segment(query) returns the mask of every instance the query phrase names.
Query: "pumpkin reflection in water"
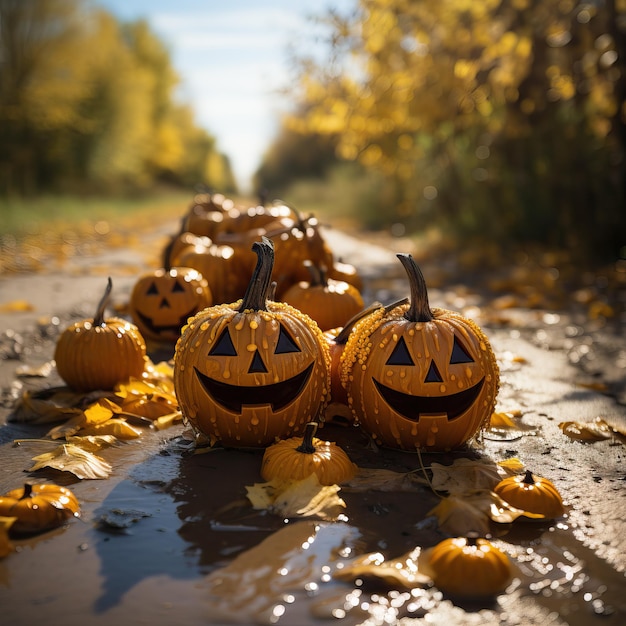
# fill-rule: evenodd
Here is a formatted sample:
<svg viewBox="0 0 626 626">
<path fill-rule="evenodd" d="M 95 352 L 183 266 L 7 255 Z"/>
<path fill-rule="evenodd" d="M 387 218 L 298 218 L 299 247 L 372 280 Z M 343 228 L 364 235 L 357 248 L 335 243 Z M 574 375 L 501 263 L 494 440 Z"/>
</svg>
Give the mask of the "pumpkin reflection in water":
<svg viewBox="0 0 626 626">
<path fill-rule="evenodd" d="M 174 362 L 174 384 L 182 412 L 194 428 L 226 446 L 266 446 L 273 441 L 301 433 L 305 424 L 324 410 L 330 391 L 330 360 L 328 347 L 321 330 L 313 320 L 288 304 L 267 300 L 273 264 L 273 245 L 264 237 L 262 242 L 254 242 L 253 248 L 259 259 L 245 296 L 238 302 L 210 307 L 197 314 L 184 329 L 176 347 Z"/>
<path fill-rule="evenodd" d="M 408 274 L 411 293 L 410 302 L 389 310 L 378 309 L 355 325 L 348 339 L 341 360 L 341 379 L 356 421 L 380 443 L 389 447 L 409 450 L 422 449 L 441 451 L 460 447 L 487 425 L 494 407 L 499 383 L 499 373 L 496 360 L 486 336 L 474 322 L 453 311 L 429 307 L 424 277 L 411 255 L 397 254 Z"/>
</svg>

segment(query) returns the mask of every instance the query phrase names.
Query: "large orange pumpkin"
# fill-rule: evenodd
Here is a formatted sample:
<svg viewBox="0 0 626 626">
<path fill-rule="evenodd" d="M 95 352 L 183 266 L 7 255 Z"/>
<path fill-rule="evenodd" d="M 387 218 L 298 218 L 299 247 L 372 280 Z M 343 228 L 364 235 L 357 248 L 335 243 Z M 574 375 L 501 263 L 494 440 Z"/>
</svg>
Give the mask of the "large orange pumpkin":
<svg viewBox="0 0 626 626">
<path fill-rule="evenodd" d="M 258 261 L 244 297 L 236 303 L 210 306 L 190 320 L 177 343 L 174 360 L 174 385 L 182 413 L 195 429 L 226 446 L 243 446 L 264 447 L 278 439 L 300 434 L 307 422 L 317 419 L 323 412 L 330 393 L 330 369 L 328 347 L 321 331 L 315 322 L 298 310 L 284 303 L 269 301 L 267 297 L 273 264 L 273 245 L 266 238 L 253 244 Z"/>
<path fill-rule="evenodd" d="M 499 372 L 494 354 L 485 333 L 472 321 L 450 310 L 430 308 L 424 278 L 420 269 L 410 255 L 398 254 L 399 258 L 408 274 L 411 294 L 410 302 L 387 311 L 379 309 L 358 323 L 350 334 L 341 358 L 341 379 L 356 421 L 380 443 L 389 447 L 410 450 L 421 449 L 443 451 L 460 447 L 487 425 L 494 407 L 499 385 Z"/>
<path fill-rule="evenodd" d="M 165 267 L 141 276 L 135 284 L 130 299 L 130 311 L 133 321 L 144 337 L 160 342 L 175 342 L 178 338 L 182 327 L 188 319 L 199 311 L 213 304 L 212 295 L 206 279 L 196 269 L 187 267 Z"/>
</svg>

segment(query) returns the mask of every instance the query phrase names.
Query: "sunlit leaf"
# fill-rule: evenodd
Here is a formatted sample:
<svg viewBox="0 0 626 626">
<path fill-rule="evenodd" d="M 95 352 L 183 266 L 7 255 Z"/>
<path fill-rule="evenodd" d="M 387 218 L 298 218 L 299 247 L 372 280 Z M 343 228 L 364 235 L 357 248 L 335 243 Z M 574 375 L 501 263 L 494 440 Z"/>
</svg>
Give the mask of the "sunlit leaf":
<svg viewBox="0 0 626 626">
<path fill-rule="evenodd" d="M 498 466 L 504 470 L 507 475 L 513 475 L 518 474 L 524 471 L 525 467 L 524 463 L 520 459 L 516 457 L 512 457 L 498 462 Z"/>
<path fill-rule="evenodd" d="M 75 445 L 89 452 L 95 452 L 103 448 L 109 447 L 116 444 L 118 440 L 115 436 L 109 434 L 105 435 L 97 435 L 75 436 L 71 436 L 66 439 L 67 443 Z"/>
<path fill-rule="evenodd" d="M 369 586 L 377 583 L 385 588 L 402 589 L 410 589 L 433 582 L 430 578 L 419 571 L 417 563 L 421 548 L 417 547 L 412 551 L 396 559 L 386 560 L 380 552 L 372 553 L 357 557 L 353 561 L 334 571 L 333 578 L 347 582 L 353 582 L 357 580 L 367 581 Z"/>
<path fill-rule="evenodd" d="M 313 474 L 305 479 L 299 481 L 275 479 L 266 483 L 259 483 L 246 487 L 247 496 L 254 509 L 266 509 L 287 518 L 316 516 L 326 520 L 332 520 L 337 518 L 345 504 L 341 498 L 337 495 L 340 489 L 337 485 L 325 486 L 320 485 L 317 475 Z"/>
<path fill-rule="evenodd" d="M 80 429 L 79 433 L 84 436 L 95 435 L 111 435 L 121 440 L 135 439 L 141 436 L 142 432 L 129 424 L 124 419 L 118 418 L 111 418 L 104 422 L 85 427 Z"/>
<path fill-rule="evenodd" d="M 153 426 L 159 430 L 167 429 L 176 424 L 182 422 L 182 413 L 179 411 L 177 411 L 172 413 L 158 417 L 157 419 L 153 420 Z"/>
<path fill-rule="evenodd" d="M 85 421 L 84 412 L 80 411 L 78 414 L 74 415 L 64 422 L 64 423 L 54 427 L 48 432 L 46 436 L 52 439 L 60 439 L 67 438 L 76 434 L 83 425 Z"/>
<path fill-rule="evenodd" d="M 597 416 L 592 422 L 586 422 L 568 421 L 559 423 L 559 427 L 565 435 L 575 440 L 585 442 L 591 442 L 609 439 L 614 436 L 614 432 L 607 422 Z"/>
<path fill-rule="evenodd" d="M 53 469 L 70 472 L 81 479 L 103 479 L 108 478 L 112 471 L 111 465 L 99 457 L 91 453 L 76 445 L 70 444 L 61 444 L 54 451 L 33 457 L 34 464 L 29 471 L 35 471 L 41 469 Z"/>
<path fill-rule="evenodd" d="M 23 365 L 15 369 L 16 376 L 24 378 L 28 377 L 39 378 L 45 378 L 49 376 L 53 370 L 54 366 L 52 362 L 47 362 L 37 367 L 27 365 Z"/>
<path fill-rule="evenodd" d="M 490 532 L 490 521 L 498 523 L 510 523 L 522 516 L 539 519 L 545 516 L 534 514 L 512 507 L 491 490 L 485 489 L 461 496 L 451 495 L 442 499 L 440 503 L 430 511 L 428 515 L 435 515 L 442 530 L 450 535 L 465 536 L 469 533 L 475 532 L 482 536 Z"/>
<path fill-rule="evenodd" d="M 25 300 L 14 300 L 6 303 L 0 304 L 0 313 L 29 312 L 34 310 L 34 306 L 29 302 Z"/>
</svg>

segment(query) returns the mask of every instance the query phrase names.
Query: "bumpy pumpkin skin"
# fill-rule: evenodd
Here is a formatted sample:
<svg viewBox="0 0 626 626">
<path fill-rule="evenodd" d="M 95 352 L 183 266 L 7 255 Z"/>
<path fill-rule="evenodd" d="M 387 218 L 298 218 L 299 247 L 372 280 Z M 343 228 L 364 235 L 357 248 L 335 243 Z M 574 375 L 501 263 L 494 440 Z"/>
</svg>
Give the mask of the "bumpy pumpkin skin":
<svg viewBox="0 0 626 626">
<path fill-rule="evenodd" d="M 376 310 L 357 324 L 351 331 L 341 358 L 341 381 L 347 393 L 350 406 L 356 419 L 375 440 L 385 446 L 407 450 L 445 451 L 460 447 L 488 424 L 495 405 L 499 384 L 499 372 L 496 360 L 487 337 L 473 321 L 453 311 L 430 307 L 424 276 L 410 254 L 397 254 L 408 274 L 411 296 L 407 303 Z"/>
<path fill-rule="evenodd" d="M 560 517 L 566 512 L 561 495 L 556 487 L 549 479 L 537 476 L 528 471 L 523 475 L 510 476 L 500 481 L 494 488 L 494 492 L 511 505 L 517 508 L 536 515 L 540 515 L 548 519 Z"/>
<path fill-rule="evenodd" d="M 195 268 L 179 267 L 162 268 L 139 278 L 134 287 L 130 299 L 130 310 L 133 321 L 139 329 L 143 337 L 159 342 L 174 343 L 178 338 L 182 327 L 188 319 L 201 310 L 213 304 L 211 292 L 206 279 Z"/>
<path fill-rule="evenodd" d="M 0 516 L 12 517 L 16 518 L 11 527 L 11 532 L 22 533 L 34 533 L 56 528 L 72 517 L 78 517 L 80 513 L 80 506 L 74 494 L 65 487 L 53 484 L 29 485 L 28 483 L 25 487 L 12 490 L 0 497 Z"/>
<path fill-rule="evenodd" d="M 305 424 L 322 411 L 328 401 L 330 386 L 330 371 L 328 346 L 315 322 L 297 310 L 283 303 L 269 302 L 266 311 L 238 311 L 240 302 L 214 306 L 202 311 L 189 321 L 177 343 L 174 360 L 174 384 L 182 413 L 197 430 L 230 447 L 248 446 L 264 447 L 276 440 L 296 435 L 302 431 Z"/>
<path fill-rule="evenodd" d="M 298 434 L 307 422 L 316 420 L 323 412 L 330 395 L 330 358 L 327 345 L 322 332 L 313 320 L 298 310 L 286 304 L 269 300 L 268 294 L 273 291 L 271 277 L 274 259 L 274 248 L 270 239 L 263 237 L 261 242 L 255 242 L 252 247 L 257 256 L 257 264 L 243 298 L 232 304 L 215 305 L 202 311 L 189 321 L 176 345 L 174 360 L 174 385 L 182 413 L 192 426 L 212 439 L 226 446 L 266 446 L 275 440 Z"/>
<path fill-rule="evenodd" d="M 482 598 L 496 595 L 504 590 L 512 580 L 513 568 L 506 554 L 484 538 L 470 539 L 463 537 L 445 539 L 433 547 L 422 551 L 418 560 L 418 566 L 421 571 L 432 578 L 435 585 L 443 591 L 453 596 L 463 598 Z"/>
<path fill-rule="evenodd" d="M 407 450 L 445 451 L 460 447 L 487 425 L 495 404 L 498 389 L 499 375 L 496 359 L 485 335 L 475 323 L 452 311 L 432 308 L 434 319 L 428 322 L 412 322 L 403 317 L 409 306 L 405 303 L 384 316 L 379 310 L 359 324 L 348 340 L 342 356 L 342 383 L 347 390 L 349 403 L 357 421 L 382 445 Z M 460 359 L 465 362 L 450 363 Z"/>
</svg>

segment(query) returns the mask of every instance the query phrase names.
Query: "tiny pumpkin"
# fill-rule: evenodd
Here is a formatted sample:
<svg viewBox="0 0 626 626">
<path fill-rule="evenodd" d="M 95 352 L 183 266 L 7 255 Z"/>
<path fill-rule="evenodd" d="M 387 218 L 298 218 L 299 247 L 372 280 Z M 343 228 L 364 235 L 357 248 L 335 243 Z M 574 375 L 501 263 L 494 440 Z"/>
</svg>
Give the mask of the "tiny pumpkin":
<svg viewBox="0 0 626 626">
<path fill-rule="evenodd" d="M 26 483 L 23 488 L 14 489 L 0 497 L 0 516 L 16 518 L 9 531 L 19 533 L 35 533 L 56 528 L 72 517 L 78 517 L 80 513 L 80 505 L 74 494 L 68 488 L 54 484 L 34 484 Z"/>
<path fill-rule="evenodd" d="M 418 567 L 421 572 L 431 577 L 436 587 L 452 596 L 463 598 L 479 598 L 493 596 L 505 590 L 513 578 L 513 566 L 508 556 L 487 539 L 471 536 L 445 539 L 433 547 L 422 550 L 418 558 Z"/>
<path fill-rule="evenodd" d="M 213 304 L 211 292 L 207 281 L 197 269 L 186 267 L 165 267 L 139 277 L 133 288 L 130 299 L 130 311 L 133 321 L 139 329 L 143 337 L 159 342 L 175 342 L 180 334 L 180 330 L 187 320 L 201 310 Z"/>
<path fill-rule="evenodd" d="M 241 446 L 264 447 L 279 439 L 299 434 L 310 416 L 314 418 L 322 414 L 329 397 L 330 381 L 328 347 L 321 330 L 313 320 L 290 305 L 269 300 L 267 294 L 270 287 L 274 253 L 271 241 L 265 238 L 251 246 L 259 258 L 244 297 L 236 302 L 208 307 L 189 320 L 176 345 L 173 377 L 176 394 L 183 415 L 195 429 L 226 446 Z"/>
<path fill-rule="evenodd" d="M 266 480 L 280 479 L 303 480 L 312 474 L 316 475 L 321 485 L 330 485 L 339 484 L 348 480 L 355 475 L 357 467 L 350 459 L 343 449 L 333 442 L 325 441 L 315 437 L 318 425 L 315 421 L 305 425 L 305 431 L 303 437 L 294 437 L 276 442 L 266 449 L 262 460 L 261 475 Z"/>
<path fill-rule="evenodd" d="M 475 322 L 452 311 L 430 307 L 423 273 L 409 254 L 397 254 L 409 277 L 410 302 L 388 310 L 379 309 L 356 324 L 349 336 L 341 358 L 341 379 L 356 421 L 378 442 L 388 447 L 409 450 L 445 451 L 461 447 L 480 430 L 487 427 L 496 399 L 499 383 L 499 372 L 496 359 L 487 337 Z"/>
<path fill-rule="evenodd" d="M 549 519 L 557 518 L 563 515 L 565 511 L 561 495 L 555 485 L 549 479 L 534 475 L 531 471 L 527 470 L 524 475 L 510 476 L 501 480 L 494 488 L 494 492 L 511 505 L 526 512 Z"/>
<path fill-rule="evenodd" d="M 310 274 L 310 281 L 300 281 L 288 288 L 282 296 L 282 300 L 304 312 L 316 321 L 321 329 L 325 331 L 342 326 L 362 309 L 364 304 L 361 294 L 354 286 L 345 281 L 328 278 L 324 267 L 316 265 L 307 259 L 304 263 Z"/>
<path fill-rule="evenodd" d="M 54 356 L 58 373 L 68 386 L 77 391 L 112 390 L 117 384 L 142 376 L 147 361 L 145 340 L 136 325 L 118 317 L 104 318 L 105 309 L 112 289 L 112 281 L 109 277 L 105 292 L 98 306 L 93 319 L 77 322 L 66 328 L 57 341 Z"/>
</svg>

